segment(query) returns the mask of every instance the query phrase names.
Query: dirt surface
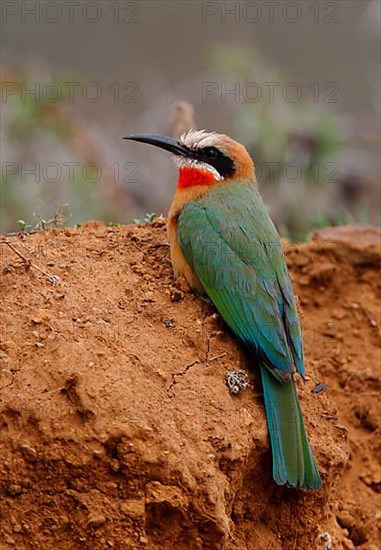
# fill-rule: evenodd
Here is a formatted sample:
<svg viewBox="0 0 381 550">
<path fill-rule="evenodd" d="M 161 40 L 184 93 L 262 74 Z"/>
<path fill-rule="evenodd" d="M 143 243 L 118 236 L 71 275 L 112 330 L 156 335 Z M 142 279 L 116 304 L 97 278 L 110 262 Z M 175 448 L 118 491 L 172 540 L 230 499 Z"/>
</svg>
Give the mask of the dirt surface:
<svg viewBox="0 0 381 550">
<path fill-rule="evenodd" d="M 177 549 L 358 549 L 377 550 L 380 542 L 381 512 L 380 439 L 380 233 L 372 229 L 339 228 L 320 231 L 305 245 L 284 244 L 301 310 L 306 352 L 307 382 L 297 384 L 306 424 L 324 482 L 323 490 L 306 492 L 276 486 L 271 479 L 271 461 L 260 382 L 253 358 L 243 352 L 212 307 L 190 293 L 183 282 L 173 282 L 163 219 L 150 225 L 107 228 L 100 223 L 89 223 L 78 229 L 57 230 L 7 238 L 13 248 L 1 243 L 2 262 L 1 285 L 1 445 L 0 484 L 1 504 L 0 549 L 70 550 L 75 549 Z M 248 371 L 251 386 L 235 397 L 226 386 L 226 372 L 239 369 Z"/>
</svg>

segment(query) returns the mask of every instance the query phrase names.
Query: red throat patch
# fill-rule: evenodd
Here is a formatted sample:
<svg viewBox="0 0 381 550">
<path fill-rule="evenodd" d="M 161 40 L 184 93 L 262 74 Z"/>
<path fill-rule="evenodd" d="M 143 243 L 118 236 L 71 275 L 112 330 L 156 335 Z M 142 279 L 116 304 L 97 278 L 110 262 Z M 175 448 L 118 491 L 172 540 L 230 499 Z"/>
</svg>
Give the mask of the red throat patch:
<svg viewBox="0 0 381 550">
<path fill-rule="evenodd" d="M 217 182 L 217 180 L 213 174 L 207 170 L 203 170 L 199 168 L 188 167 L 184 167 L 179 170 L 178 188 L 184 188 L 201 185 L 211 185 Z"/>
</svg>

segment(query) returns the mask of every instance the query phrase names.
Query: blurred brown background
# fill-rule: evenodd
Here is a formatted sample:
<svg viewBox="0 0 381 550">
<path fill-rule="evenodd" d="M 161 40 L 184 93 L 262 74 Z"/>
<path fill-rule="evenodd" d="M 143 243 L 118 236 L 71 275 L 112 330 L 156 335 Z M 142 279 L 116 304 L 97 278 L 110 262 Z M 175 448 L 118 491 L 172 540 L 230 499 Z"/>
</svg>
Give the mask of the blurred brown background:
<svg viewBox="0 0 381 550">
<path fill-rule="evenodd" d="M 197 127 L 227 133 L 247 146 L 257 163 L 260 189 L 281 232 L 294 239 L 304 239 L 313 227 L 357 222 L 379 224 L 380 138 L 380 99 L 379 78 L 380 56 L 380 2 L 376 0 L 301 2 L 195 2 L 191 1 L 87 2 L 2 2 L 2 151 L 2 193 L 1 232 L 33 229 L 40 219 L 52 218 L 61 200 L 72 225 L 95 217 L 109 223 L 125 223 L 134 218 L 144 219 L 147 213 L 166 213 L 176 182 L 176 169 L 167 153 L 118 139 L 122 134 L 136 132 L 171 133 L 171 107 L 176 100 L 185 100 L 194 107 Z"/>
</svg>

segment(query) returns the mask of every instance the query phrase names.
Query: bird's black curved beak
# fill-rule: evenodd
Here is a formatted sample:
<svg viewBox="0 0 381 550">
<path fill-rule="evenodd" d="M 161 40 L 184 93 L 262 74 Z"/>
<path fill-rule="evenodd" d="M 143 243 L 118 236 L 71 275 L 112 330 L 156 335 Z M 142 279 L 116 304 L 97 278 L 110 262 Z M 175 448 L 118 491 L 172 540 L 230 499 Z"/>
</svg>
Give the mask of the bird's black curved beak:
<svg viewBox="0 0 381 550">
<path fill-rule="evenodd" d="M 122 139 L 126 139 L 149 144 L 160 148 L 168 151 L 178 156 L 181 156 L 189 158 L 194 158 L 194 153 L 189 149 L 183 146 L 179 141 L 172 137 L 152 134 L 129 134 L 131 135 L 122 136 Z"/>
</svg>

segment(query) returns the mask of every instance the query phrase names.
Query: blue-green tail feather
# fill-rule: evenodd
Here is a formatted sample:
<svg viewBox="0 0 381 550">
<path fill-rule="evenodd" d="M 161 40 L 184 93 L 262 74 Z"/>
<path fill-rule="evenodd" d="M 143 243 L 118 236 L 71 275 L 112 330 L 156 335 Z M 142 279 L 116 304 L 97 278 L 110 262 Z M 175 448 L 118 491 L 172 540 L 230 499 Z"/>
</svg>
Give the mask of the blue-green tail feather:
<svg viewBox="0 0 381 550">
<path fill-rule="evenodd" d="M 320 488 L 322 483 L 310 445 L 307 437 L 301 410 L 293 379 L 282 384 L 271 374 L 265 366 L 261 364 L 261 371 L 267 420 L 272 450 L 273 470 L 273 477 L 278 484 L 292 487 L 309 488 Z"/>
</svg>

